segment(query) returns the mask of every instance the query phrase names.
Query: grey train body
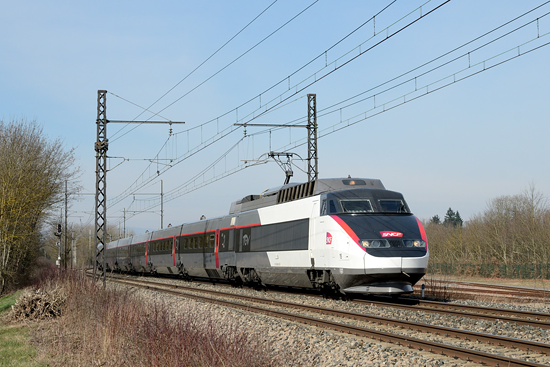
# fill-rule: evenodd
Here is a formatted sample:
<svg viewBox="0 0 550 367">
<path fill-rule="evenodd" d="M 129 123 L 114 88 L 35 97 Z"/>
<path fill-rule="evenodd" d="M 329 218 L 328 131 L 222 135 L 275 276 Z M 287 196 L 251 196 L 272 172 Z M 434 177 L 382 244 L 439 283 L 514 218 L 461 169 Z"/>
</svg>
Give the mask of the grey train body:
<svg viewBox="0 0 550 367">
<path fill-rule="evenodd" d="M 410 211 L 402 195 L 385 189 L 380 180 L 343 178 L 319 180 L 302 184 L 291 184 L 256 195 L 250 195 L 232 204 L 229 215 L 133 236 L 108 243 L 105 255 L 107 270 L 127 272 L 177 274 L 186 277 L 197 277 L 228 280 L 236 283 L 274 285 L 322 289 L 330 292 L 395 295 L 412 292 L 412 287 L 426 272 L 429 257 L 427 240 L 422 224 Z"/>
</svg>

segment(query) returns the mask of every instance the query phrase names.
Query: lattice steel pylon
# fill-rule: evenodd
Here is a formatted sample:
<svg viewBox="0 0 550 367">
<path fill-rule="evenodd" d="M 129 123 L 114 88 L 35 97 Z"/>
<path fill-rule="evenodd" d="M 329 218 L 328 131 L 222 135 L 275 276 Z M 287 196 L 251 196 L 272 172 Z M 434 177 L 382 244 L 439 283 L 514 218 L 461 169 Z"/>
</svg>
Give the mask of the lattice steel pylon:
<svg viewBox="0 0 550 367">
<path fill-rule="evenodd" d="M 98 276 L 103 276 L 103 281 L 105 286 L 105 278 L 106 274 L 105 265 L 106 225 L 107 212 L 106 203 L 106 185 L 107 163 L 107 152 L 108 148 L 107 129 L 106 104 L 106 90 L 98 90 L 97 107 L 97 118 L 96 122 L 97 128 L 97 139 L 94 146 L 96 153 L 96 184 L 95 207 L 95 251 L 94 274 L 94 279 Z M 97 272 L 99 266 L 102 272 Z"/>
<path fill-rule="evenodd" d="M 169 121 L 155 121 L 149 120 L 143 121 L 131 120 L 133 121 L 113 120 L 108 120 L 106 113 L 106 90 L 98 90 L 97 107 L 97 117 L 96 121 L 97 127 L 97 139 L 94 146 L 96 153 L 96 184 L 95 207 L 95 251 L 94 274 L 94 280 L 102 276 L 105 287 L 106 275 L 105 259 L 107 230 L 107 214 L 106 191 L 107 183 L 106 179 L 107 171 L 107 152 L 108 148 L 107 129 L 107 123 L 136 123 L 141 124 L 146 123 L 159 124 L 157 123 L 178 124 L 183 124 L 186 122 Z M 99 267 L 101 272 L 97 273 Z"/>
<path fill-rule="evenodd" d="M 308 135 L 308 156 L 307 160 L 308 164 L 308 181 L 310 182 L 314 181 L 318 179 L 318 172 L 317 129 L 316 101 L 316 94 L 307 94 L 308 102 L 308 121 L 307 125 Z"/>
</svg>

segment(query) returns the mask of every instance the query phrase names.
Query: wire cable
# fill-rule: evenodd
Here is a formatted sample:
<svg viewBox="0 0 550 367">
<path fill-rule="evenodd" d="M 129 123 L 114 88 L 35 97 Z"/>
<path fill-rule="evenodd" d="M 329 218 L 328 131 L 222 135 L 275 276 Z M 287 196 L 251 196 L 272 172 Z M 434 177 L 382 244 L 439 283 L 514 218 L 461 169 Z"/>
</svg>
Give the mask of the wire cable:
<svg viewBox="0 0 550 367">
<path fill-rule="evenodd" d="M 229 63 L 209 77 L 205 80 L 194 87 L 176 100 L 160 110 L 158 113 L 162 112 L 177 102 L 191 93 L 223 71 L 247 54 L 266 40 L 283 28 L 318 2 L 320 0 L 315 0 L 315 1 L 292 18 L 274 31 L 253 46 Z M 126 133 L 119 137 L 120 138 L 139 127 L 142 124 L 139 124 Z M 183 80 L 176 84 L 179 85 Z M 187 77 L 183 78 L 186 79 Z"/>
<path fill-rule="evenodd" d="M 373 91 L 379 88 L 427 66 L 465 47 L 470 44 L 487 36 L 529 14 L 545 5 L 547 5 L 550 1 L 548 1 L 540 5 L 505 23 L 435 58 L 400 75 L 395 77 L 367 90 L 350 97 L 325 108 L 321 109 L 317 115 L 318 118 L 337 112 L 372 98 L 377 95 L 387 92 L 428 74 L 452 63 L 501 39 L 537 21 L 537 19 L 541 19 L 549 15 L 549 13 L 544 14 L 536 19 L 526 23 L 488 42 L 433 68 L 386 89 L 344 106 L 334 109 L 332 109 L 365 94 Z M 283 129 L 286 127 L 278 127 L 263 130 L 255 133 L 249 134 L 249 136 L 259 135 Z M 290 121 L 283 124 L 291 126 L 296 123 L 307 121 L 307 115 Z"/>
<path fill-rule="evenodd" d="M 338 70 L 349 63 L 349 62 L 362 55 L 391 37 L 396 34 L 400 32 L 409 26 L 413 24 L 419 20 L 427 16 L 442 6 L 450 1 L 451 0 L 448 0 L 433 9 L 423 14 L 420 14 L 420 16 L 414 20 L 390 35 L 388 34 L 386 38 L 362 52 L 347 62 L 343 64 L 331 71 L 327 74 L 325 76 L 337 70 Z M 343 39 L 347 38 L 351 34 L 355 32 L 370 21 L 375 19 L 375 17 L 379 15 L 384 11 L 390 7 L 396 0 L 394 0 L 394 1 L 381 10 L 379 12 L 369 19 L 369 21 L 365 22 L 359 27 L 358 27 L 339 41 L 336 44 L 340 43 Z M 130 188 L 126 190 L 125 191 L 125 192 L 119 195 L 116 200 L 113 201 L 115 204 L 121 201 L 126 193 Z M 279 105 L 293 96 L 289 96 L 291 97 L 288 97 L 284 100 L 271 107 L 270 110 L 273 110 Z M 411 12 L 408 14 L 411 14 L 416 11 L 420 9 L 431 1 L 432 0 L 429 0 L 423 4 L 422 5 Z M 158 172 L 157 172 L 159 176 L 161 174 L 171 167 L 165 169 Z M 175 164 L 179 163 L 185 159 L 189 158 L 190 157 L 186 157 L 180 160 Z M 203 150 L 206 147 L 204 146 L 200 148 L 197 150 L 199 151 Z M 150 179 L 149 179 L 145 181 L 145 185 L 146 184 L 152 180 Z M 232 129 L 228 132 L 231 133 L 235 131 L 235 129 Z M 265 111 L 261 114 L 265 114 L 269 111 Z M 140 179 L 138 178 L 134 183 L 138 181 Z M 311 6 L 316 3 L 310 4 L 310 8 Z M 305 9 L 302 12 L 308 9 L 309 7 Z M 320 54 L 324 56 L 325 53 Z M 162 110 L 158 112 L 162 112 L 164 110 Z M 219 137 L 223 139 L 223 136 Z M 207 145 L 211 145 L 213 143 L 211 143 Z M 382 32 L 386 29 L 388 28 L 385 28 Z M 294 95 L 298 93 L 294 93 L 293 95 Z M 171 166 L 173 167 L 176 164 Z M 335 46 L 333 44 L 333 46 L 331 48 Z M 396 21 L 394 24 L 397 23 Z M 236 110 L 235 108 L 233 111 Z M 210 122 L 213 121 L 212 119 Z M 237 109 L 239 108 L 238 106 Z M 202 126 L 204 125 L 199 125 Z"/>
</svg>

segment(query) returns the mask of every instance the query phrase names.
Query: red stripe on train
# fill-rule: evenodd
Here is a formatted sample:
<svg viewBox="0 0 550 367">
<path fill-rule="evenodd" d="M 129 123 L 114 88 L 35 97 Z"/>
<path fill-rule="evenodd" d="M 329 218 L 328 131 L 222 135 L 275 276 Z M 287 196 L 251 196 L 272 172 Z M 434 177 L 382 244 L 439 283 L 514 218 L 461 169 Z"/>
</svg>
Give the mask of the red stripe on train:
<svg viewBox="0 0 550 367">
<path fill-rule="evenodd" d="M 359 243 L 359 239 L 357 235 L 355 233 L 341 218 L 336 215 L 330 215 L 330 217 L 336 221 L 340 226 L 352 239 L 362 250 L 366 252 L 366 249 L 362 247 Z"/>
</svg>

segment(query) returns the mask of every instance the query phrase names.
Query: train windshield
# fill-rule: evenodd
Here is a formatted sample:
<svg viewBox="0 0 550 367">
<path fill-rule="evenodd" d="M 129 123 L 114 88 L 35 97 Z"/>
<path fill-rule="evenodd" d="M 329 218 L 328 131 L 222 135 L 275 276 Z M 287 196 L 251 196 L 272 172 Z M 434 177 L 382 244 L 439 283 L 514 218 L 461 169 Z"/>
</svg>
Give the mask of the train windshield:
<svg viewBox="0 0 550 367">
<path fill-rule="evenodd" d="M 382 210 L 382 212 L 389 213 L 409 213 L 408 209 L 402 200 L 393 200 L 383 199 L 378 201 Z"/>
<path fill-rule="evenodd" d="M 342 207 L 343 212 L 350 213 L 370 213 L 374 211 L 372 206 L 370 202 L 370 200 L 340 200 L 340 203 Z"/>
<path fill-rule="evenodd" d="M 402 195 L 399 193 L 387 190 L 377 189 L 351 189 L 328 193 L 321 198 L 321 215 L 346 213 L 344 214 L 405 214 L 410 215 L 411 213 Z"/>
</svg>

